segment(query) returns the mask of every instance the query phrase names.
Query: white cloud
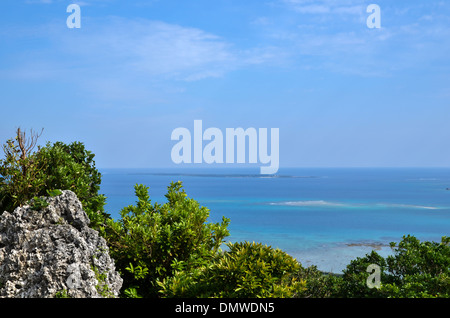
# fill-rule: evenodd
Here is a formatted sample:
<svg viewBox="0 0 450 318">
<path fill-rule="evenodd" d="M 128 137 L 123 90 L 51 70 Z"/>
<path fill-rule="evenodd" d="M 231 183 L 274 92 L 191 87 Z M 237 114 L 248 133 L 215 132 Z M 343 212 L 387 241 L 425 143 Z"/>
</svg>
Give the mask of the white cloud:
<svg viewBox="0 0 450 318">
<path fill-rule="evenodd" d="M 270 45 L 253 48 L 238 48 L 232 43 L 214 34 L 195 28 L 144 19 L 135 20 L 113 17 L 93 20 L 85 17 L 82 29 L 69 30 L 58 25 L 48 25 L 26 29 L 16 30 L 15 36 L 42 38 L 44 43 L 51 43 L 38 50 L 26 52 L 27 62 L 10 70 L 18 76 L 25 78 L 29 74 L 30 79 L 37 79 L 41 73 L 44 79 L 66 73 L 68 77 L 80 74 L 90 74 L 94 77 L 100 77 L 107 74 L 127 78 L 147 78 L 151 80 L 169 80 L 190 81 L 220 77 L 232 71 L 248 66 L 277 60 L 281 53 Z M 6 35 L 9 30 L 3 30 Z"/>
<path fill-rule="evenodd" d="M 302 14 L 331 14 L 329 13 L 338 14 L 343 14 L 360 15 L 364 8 L 364 1 L 360 0 L 343 0 L 339 1 L 333 0 L 279 0 L 283 3 L 295 11 Z"/>
<path fill-rule="evenodd" d="M 77 30 L 70 30 L 59 25 L 45 25 L 29 28 L 15 29 L 14 38 L 26 38 L 41 39 L 44 44 L 32 50 L 27 50 L 22 57 L 10 58 L 12 63 L 5 64 L 0 74 L 4 78 L 37 81 L 41 80 L 50 81 L 56 80 L 74 84 L 88 94 L 103 102 L 136 101 L 134 102 L 162 101 L 170 90 L 183 91 L 179 86 L 189 82 L 222 77 L 233 71 L 278 60 L 282 54 L 273 46 L 250 48 L 237 47 L 229 41 L 216 35 L 200 29 L 144 19 L 135 20 L 113 17 L 94 19 L 85 17 L 82 28 Z M 4 30 L 5 36 L 10 33 Z"/>
<path fill-rule="evenodd" d="M 140 76 L 144 75 L 178 80 L 216 76 L 226 73 L 234 64 L 236 57 L 231 44 L 214 35 L 195 28 L 189 28 L 162 22 L 144 20 L 134 21 L 118 18 L 114 18 L 91 26 L 87 31 L 71 36 L 67 36 L 63 39 L 61 49 L 82 61 L 96 67 L 104 67 L 111 71 L 122 71 Z"/>
<path fill-rule="evenodd" d="M 311 12 L 312 18 L 290 19 L 290 24 L 277 23 L 277 16 L 261 17 L 250 23 L 264 32 L 258 43 L 253 41 L 246 46 L 238 46 L 227 39 L 201 29 L 145 19 L 136 20 L 113 17 L 98 19 L 85 18 L 81 30 L 73 30 L 48 26 L 34 27 L 28 31 L 34 37 L 39 36 L 52 45 L 37 52 L 27 52 L 26 62 L 3 70 L 1 75 L 12 74 L 16 77 L 34 79 L 71 78 L 75 81 L 89 82 L 100 90 L 107 91 L 107 86 L 93 83 L 114 78 L 121 80 L 114 82 L 114 87 L 137 87 L 136 83 L 146 82 L 147 87 L 154 83 L 168 81 L 189 82 L 222 77 L 230 72 L 258 65 L 284 65 L 288 63 L 306 69 L 325 69 L 340 72 L 365 75 L 386 74 L 402 68 L 415 67 L 420 63 L 441 59 L 448 51 L 448 29 L 442 28 L 443 22 L 432 12 L 421 13 L 420 17 L 427 16 L 425 25 L 412 20 L 394 25 L 385 24 L 381 30 L 368 30 L 363 19 L 367 14 L 358 0 L 337 1 L 279 0 L 292 7 L 294 15 L 298 13 L 295 8 Z M 339 18 L 334 24 L 317 22 L 317 15 L 330 19 L 328 11 L 337 13 Z M 126 95 L 126 90 L 115 89 L 116 93 Z M 440 45 L 444 50 L 437 50 Z M 9 30 L 1 30 L 6 34 Z"/>
<path fill-rule="evenodd" d="M 252 25 L 260 26 L 264 26 L 271 25 L 272 23 L 272 21 L 267 17 L 262 16 L 257 18 L 252 21 L 251 22 Z"/>
<path fill-rule="evenodd" d="M 65 2 L 67 3 L 67 5 L 71 4 L 71 3 L 80 5 L 81 6 L 86 6 L 96 3 L 110 2 L 112 0 L 89 0 L 89 2 L 76 0 L 73 0 L 69 2 L 66 0 L 25 0 L 25 3 L 28 4 L 51 4 Z"/>
<path fill-rule="evenodd" d="M 448 23 L 450 19 L 443 8 L 434 1 L 426 4 L 419 2 L 405 4 L 400 11 L 398 6 L 387 3 L 382 4 L 382 29 L 368 29 L 366 25 L 367 14 L 366 7 L 370 2 L 359 0 L 279 0 L 279 4 L 283 5 L 299 18 L 296 32 L 292 24 L 279 27 L 275 31 L 266 33 L 285 46 L 291 48 L 292 54 L 296 54 L 296 59 L 301 67 L 305 69 L 318 69 L 363 76 L 390 76 L 400 71 L 435 68 L 445 60 L 450 48 Z"/>
<path fill-rule="evenodd" d="M 294 8 L 297 12 L 309 14 L 308 13 L 314 14 L 329 13 L 331 9 L 329 6 L 321 5 L 308 5 L 304 6 L 297 6 Z"/>
<path fill-rule="evenodd" d="M 53 3 L 53 0 L 26 0 L 25 3 L 30 4 L 36 4 L 34 3 L 43 4 L 49 4 Z"/>
</svg>

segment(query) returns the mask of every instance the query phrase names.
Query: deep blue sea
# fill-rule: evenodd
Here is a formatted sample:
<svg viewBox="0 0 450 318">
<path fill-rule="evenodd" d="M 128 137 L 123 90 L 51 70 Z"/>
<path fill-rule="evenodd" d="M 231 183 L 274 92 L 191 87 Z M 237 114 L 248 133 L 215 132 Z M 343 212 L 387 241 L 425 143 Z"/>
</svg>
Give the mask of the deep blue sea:
<svg viewBox="0 0 450 318">
<path fill-rule="evenodd" d="M 280 169 L 277 176 L 271 177 L 260 175 L 258 169 L 197 169 L 101 169 L 103 177 L 101 191 L 107 198 L 106 210 L 115 220 L 120 217 L 119 212 L 123 207 L 135 203 L 134 184 L 148 185 L 152 202 L 166 203 L 164 195 L 171 181 L 182 181 L 186 194 L 210 209 L 210 222 L 220 222 L 223 216 L 231 219 L 229 241 L 251 241 L 260 242 L 283 250 L 293 256 L 305 266 L 315 265 L 321 270 L 340 273 L 351 260 L 364 255 L 374 249 L 383 256 L 390 254 L 389 242 L 397 242 L 406 234 L 415 235 L 418 239 L 440 241 L 441 236 L 450 236 L 450 189 L 450 169 L 432 168 L 304 168 Z"/>
</svg>

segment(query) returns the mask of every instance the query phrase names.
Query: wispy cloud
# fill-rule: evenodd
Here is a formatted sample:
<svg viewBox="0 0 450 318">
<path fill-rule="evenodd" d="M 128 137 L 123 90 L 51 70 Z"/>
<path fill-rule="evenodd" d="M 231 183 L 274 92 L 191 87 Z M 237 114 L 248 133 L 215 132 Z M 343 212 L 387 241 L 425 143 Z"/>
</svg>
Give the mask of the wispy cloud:
<svg viewBox="0 0 450 318">
<path fill-rule="evenodd" d="M 80 5 L 81 6 L 86 6 L 91 5 L 95 3 L 104 3 L 113 1 L 111 0 L 87 0 L 90 2 L 85 1 L 73 0 L 69 2 L 65 0 L 25 0 L 26 5 L 27 4 L 48 4 L 67 3 L 67 5 L 71 4 L 71 3 Z"/>
<path fill-rule="evenodd" d="M 30 4 L 50 4 L 54 2 L 54 0 L 26 0 L 25 3 Z"/>
<path fill-rule="evenodd" d="M 290 18 L 291 23 L 283 23 L 259 24 L 260 28 L 266 28 L 266 34 L 296 57 L 301 68 L 326 70 L 341 73 L 365 76 L 390 76 L 401 70 L 437 67 L 440 61 L 445 60 L 450 44 L 449 17 L 444 13 L 449 11 L 440 1 L 431 1 L 426 4 L 416 0 L 401 7 L 382 0 L 380 4 L 382 8 L 382 29 L 368 29 L 366 22 L 368 15 L 366 8 L 370 2 L 362 0 L 279 0 L 277 3 L 298 17 L 297 19 Z"/>
<path fill-rule="evenodd" d="M 64 59 L 68 67 L 67 71 L 74 67 L 82 69 L 89 67 L 96 69 L 104 67 L 111 71 L 124 71 L 141 75 L 158 76 L 168 79 L 184 80 L 188 79 L 220 76 L 239 67 L 246 65 L 262 63 L 274 57 L 273 48 L 237 48 L 230 42 L 218 36 L 200 29 L 144 19 L 132 20 L 115 17 L 98 20 L 86 19 L 82 29 L 71 31 L 56 25 L 49 25 L 27 29 L 16 29 L 15 37 L 28 36 L 39 37 L 50 44 L 39 51 L 26 53 L 36 56 L 27 60 L 39 70 L 39 65 L 47 64 L 45 68 L 49 68 L 53 64 L 57 69 L 58 60 Z"/>
<path fill-rule="evenodd" d="M 196 28 L 145 19 L 131 19 L 112 17 L 94 19 L 86 17 L 83 22 L 83 27 L 77 31 L 54 25 L 48 25 L 26 29 L 16 29 L 15 38 L 39 38 L 44 44 L 32 51 L 26 51 L 26 58 L 17 59 L 21 63 L 15 63 L 14 57 L 8 57 L 11 62 L 0 66 L 0 77 L 24 80 L 57 80 L 73 83 L 88 93 L 102 100 L 141 100 L 162 99 L 158 96 L 163 90 L 174 91 L 168 86 L 214 78 L 220 78 L 233 71 L 279 59 L 281 55 L 275 47 L 237 47 L 231 42 L 212 33 Z M 168 84 L 162 90 L 163 82 Z M 3 34 L 9 33 L 5 29 Z"/>
<path fill-rule="evenodd" d="M 145 19 L 130 19 L 114 17 L 100 18 L 84 18 L 82 29 L 69 31 L 65 28 L 45 26 L 38 33 L 35 26 L 30 32 L 41 37 L 50 45 L 34 52 L 28 52 L 26 62 L 3 69 L 2 74 L 12 74 L 17 77 L 34 79 L 43 78 L 74 78 L 86 81 L 100 81 L 106 77 L 120 78 L 124 85 L 132 87 L 134 82 L 178 81 L 189 82 L 222 77 L 231 72 L 256 65 L 277 65 L 288 63 L 300 68 L 328 70 L 365 76 L 385 76 L 399 70 L 442 59 L 450 47 L 449 40 L 448 18 L 438 8 L 423 10 L 416 20 L 408 18 L 407 23 L 402 23 L 404 16 L 416 10 L 412 5 L 400 11 L 398 7 L 391 9 L 387 5 L 383 7 L 383 28 L 378 30 L 369 30 L 364 22 L 367 16 L 365 9 L 366 1 L 358 0 L 335 1 L 331 0 L 278 0 L 300 18 L 296 19 L 290 18 L 291 23 L 278 23 L 275 16 L 257 18 L 250 22 L 253 26 L 264 30 L 260 42 L 250 41 L 247 47 L 239 46 L 228 39 L 202 29 Z"/>
<path fill-rule="evenodd" d="M 365 1 L 359 0 L 344 0 L 340 1 L 328 0 L 280 0 L 281 2 L 295 11 L 299 13 L 306 14 L 348 14 L 359 15 L 364 7 Z"/>
</svg>

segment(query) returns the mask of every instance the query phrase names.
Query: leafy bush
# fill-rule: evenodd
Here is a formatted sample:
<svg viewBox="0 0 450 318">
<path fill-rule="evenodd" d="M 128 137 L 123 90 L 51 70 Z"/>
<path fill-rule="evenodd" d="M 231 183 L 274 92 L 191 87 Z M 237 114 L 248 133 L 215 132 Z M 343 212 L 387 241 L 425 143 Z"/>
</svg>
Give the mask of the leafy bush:
<svg viewBox="0 0 450 318">
<path fill-rule="evenodd" d="M 229 220 L 224 217 L 221 223 L 206 223 L 209 213 L 208 209 L 200 206 L 198 202 L 187 197 L 181 182 L 171 183 L 166 196 L 168 202 L 162 205 L 157 203 L 152 204 L 148 193 L 148 187 L 141 185 L 135 185 L 135 192 L 138 200 L 135 206 L 132 205 L 124 208 L 120 213 L 121 217 L 120 221 L 108 220 L 104 233 L 110 247 L 110 252 L 124 280 L 122 289 L 126 296 L 137 297 L 157 297 L 162 295 L 164 283 L 181 271 L 187 274 L 191 282 L 202 268 L 208 265 L 220 250 L 224 238 L 229 235 L 227 228 Z"/>
<path fill-rule="evenodd" d="M 76 194 L 89 218 L 91 222 L 90 227 L 97 228 L 104 223 L 108 217 L 104 210 L 104 206 L 106 202 L 106 198 L 98 193 L 100 189 L 101 179 L 101 173 L 95 168 L 94 154 L 86 149 L 83 143 L 79 142 L 74 142 L 70 144 L 65 144 L 61 142 L 55 142 L 54 144 L 48 143 L 36 153 L 37 162 L 40 163 L 39 168 L 45 173 L 44 183 L 37 195 L 44 195 L 46 191 L 52 189 L 71 190 Z"/>
<path fill-rule="evenodd" d="M 222 251 L 220 247 L 228 233 L 227 227 L 230 221 L 224 217 L 221 223 L 206 223 L 210 210 L 200 206 L 195 200 L 188 198 L 180 182 L 171 183 L 166 196 L 168 202 L 164 204 L 152 203 L 147 192 L 149 188 L 143 185 L 135 185 L 135 192 L 138 200 L 135 204 L 124 208 L 120 213 L 121 217 L 118 221 L 108 220 L 103 234 L 107 238 L 111 256 L 115 259 L 116 265 L 124 280 L 122 291 L 124 297 L 291 297 L 304 292 L 306 284 L 304 280 L 299 278 L 298 273 L 302 267 L 295 259 L 280 250 L 257 243 L 227 243 L 228 251 Z"/>
<path fill-rule="evenodd" d="M 31 138 L 27 139 L 25 134 L 18 128 L 16 138 L 8 140 L 3 146 L 3 150 L 5 155 L 4 159 L 0 160 L 0 215 L 4 211 L 12 211 L 18 206 L 23 204 L 34 197 L 39 195 L 40 190 L 44 187 L 46 177 L 45 172 L 40 169 L 42 165 L 32 153 L 36 145 L 39 135 L 36 135 L 31 132 Z"/>
<path fill-rule="evenodd" d="M 305 282 L 304 289 L 292 296 L 294 297 L 301 298 L 321 298 L 338 297 L 340 285 L 342 279 L 340 275 L 332 274 L 319 271 L 315 265 L 304 268 L 303 266 L 296 274 L 297 279 Z"/>
<path fill-rule="evenodd" d="M 95 167 L 94 154 L 86 150 L 83 144 L 79 142 L 75 142 L 68 145 L 61 142 L 49 143 L 44 147 L 38 147 L 37 151 L 33 152 L 38 136 L 32 133 L 29 139 L 18 129 L 16 138 L 8 140 L 3 147 L 5 158 L 0 161 L 0 214 L 4 211 L 12 211 L 17 207 L 27 203 L 34 198 L 36 208 L 43 203 L 40 197 L 54 194 L 56 190 L 72 190 L 80 200 L 91 221 L 91 226 L 95 228 L 104 223 L 107 215 L 104 211 L 105 197 L 98 194 L 101 181 L 101 175 Z"/>
<path fill-rule="evenodd" d="M 394 254 L 389 256 L 385 259 L 373 251 L 372 253 L 362 258 L 358 258 L 349 264 L 343 275 L 338 296 L 343 297 L 419 297 L 423 298 L 434 297 L 450 297 L 450 237 L 443 237 L 440 243 L 427 241 L 421 242 L 413 236 L 407 235 L 398 244 L 391 243 Z M 369 275 L 366 271 L 368 265 L 375 264 L 380 265 L 381 271 L 381 289 L 369 289 L 366 285 L 366 279 Z"/>
<path fill-rule="evenodd" d="M 402 241 L 397 244 L 391 243 L 395 256 L 388 256 L 386 260 L 389 274 L 392 276 L 392 281 L 382 285 L 382 292 L 391 297 L 419 297 L 424 298 L 433 297 L 450 297 L 450 237 L 442 237 L 440 243 L 427 241 L 421 242 L 413 236 L 408 235 L 403 237 Z"/>
<path fill-rule="evenodd" d="M 302 267 L 294 258 L 282 251 L 260 243 L 239 242 L 232 244 L 227 244 L 229 249 L 217 258 L 213 264 L 204 270 L 197 287 L 197 291 L 203 297 L 245 298 L 266 297 L 291 297 L 304 291 L 305 287 L 305 281 L 297 278 L 296 274 Z"/>
<path fill-rule="evenodd" d="M 374 251 L 364 257 L 359 257 L 349 263 L 345 269 L 337 291 L 337 295 L 334 296 L 350 298 L 382 297 L 383 296 L 378 289 L 374 288 L 370 289 L 367 285 L 367 279 L 370 274 L 367 271 L 368 266 L 372 264 L 378 265 L 381 269 L 380 278 L 383 283 L 391 280 L 391 277 L 386 274 L 386 262 L 384 258 Z"/>
</svg>

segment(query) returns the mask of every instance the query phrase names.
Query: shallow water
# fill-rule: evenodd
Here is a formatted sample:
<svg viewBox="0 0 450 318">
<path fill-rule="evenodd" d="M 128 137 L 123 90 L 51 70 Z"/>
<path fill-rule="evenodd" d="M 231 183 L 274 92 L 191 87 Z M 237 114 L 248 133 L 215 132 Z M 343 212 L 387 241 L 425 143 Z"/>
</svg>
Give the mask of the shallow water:
<svg viewBox="0 0 450 318">
<path fill-rule="evenodd" d="M 378 252 L 384 256 L 390 254 L 389 242 L 398 241 L 406 234 L 414 235 L 420 239 L 440 241 L 441 236 L 450 235 L 450 190 L 450 169 L 362 169 L 281 169 L 276 177 L 260 176 L 255 169 L 104 169 L 101 192 L 107 196 L 107 210 L 113 218 L 119 218 L 120 209 L 136 201 L 133 186 L 138 183 L 150 186 L 150 197 L 153 202 L 165 202 L 164 195 L 171 181 L 181 180 L 188 195 L 210 209 L 210 222 L 219 222 L 223 216 L 231 219 L 229 240 L 261 242 L 281 249 L 295 257 L 304 265 L 315 265 L 323 271 L 341 272 L 350 260 L 370 252 L 376 246 Z"/>
</svg>

